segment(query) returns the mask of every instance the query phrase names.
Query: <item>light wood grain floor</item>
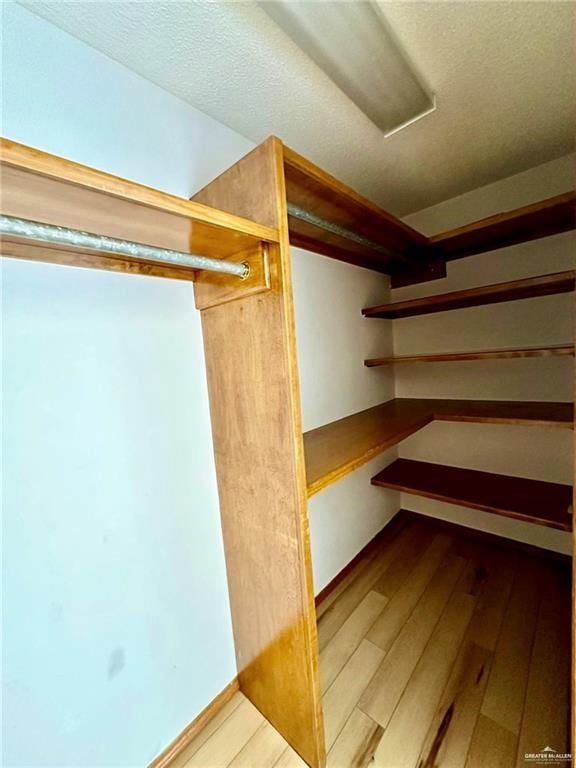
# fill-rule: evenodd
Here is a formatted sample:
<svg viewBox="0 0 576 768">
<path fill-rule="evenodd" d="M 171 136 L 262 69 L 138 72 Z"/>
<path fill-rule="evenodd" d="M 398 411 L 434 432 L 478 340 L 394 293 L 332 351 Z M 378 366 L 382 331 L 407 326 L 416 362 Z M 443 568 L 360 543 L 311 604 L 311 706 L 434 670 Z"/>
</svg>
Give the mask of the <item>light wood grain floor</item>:
<svg viewBox="0 0 576 768">
<path fill-rule="evenodd" d="M 329 767 L 442 768 L 510 768 L 528 765 L 523 756 L 549 747 L 560 752 L 568 751 L 569 681 L 570 572 L 568 566 L 425 518 L 407 516 L 394 531 L 387 532 L 318 608 L 321 676 Z M 229 766 L 251 768 L 289 767 L 306 765 L 245 697 L 238 693 L 175 762 L 175 768 L 222 768 Z"/>
</svg>

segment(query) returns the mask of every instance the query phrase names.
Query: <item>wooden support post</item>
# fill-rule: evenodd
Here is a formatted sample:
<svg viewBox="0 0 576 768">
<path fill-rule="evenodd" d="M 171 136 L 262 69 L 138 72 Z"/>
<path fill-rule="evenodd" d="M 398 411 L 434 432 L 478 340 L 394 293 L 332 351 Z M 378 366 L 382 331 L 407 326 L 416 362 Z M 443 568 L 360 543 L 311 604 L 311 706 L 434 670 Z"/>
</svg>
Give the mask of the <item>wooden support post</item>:
<svg viewBox="0 0 576 768">
<path fill-rule="evenodd" d="M 245 296 L 240 288 L 236 298 L 227 297 L 226 303 L 212 303 L 202 310 L 202 318 L 213 435 L 230 598 L 240 689 L 312 768 L 319 768 L 326 763 L 318 671 L 317 640 L 308 526 L 305 475 L 293 313 L 290 257 L 281 141 L 270 138 L 195 196 L 194 200 L 278 229 L 280 244 L 268 246 L 269 288 Z M 198 307 L 206 306 L 200 295 L 202 284 L 195 284 Z"/>
</svg>

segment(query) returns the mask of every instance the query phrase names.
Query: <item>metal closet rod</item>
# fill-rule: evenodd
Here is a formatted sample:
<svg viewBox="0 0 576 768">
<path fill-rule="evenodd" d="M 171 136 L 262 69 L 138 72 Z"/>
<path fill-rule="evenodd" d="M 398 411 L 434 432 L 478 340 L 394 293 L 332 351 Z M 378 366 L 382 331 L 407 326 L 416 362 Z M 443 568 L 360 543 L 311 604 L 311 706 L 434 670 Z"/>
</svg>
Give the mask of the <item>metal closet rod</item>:
<svg viewBox="0 0 576 768">
<path fill-rule="evenodd" d="M 296 218 L 326 231 L 354 242 L 386 255 L 391 256 L 390 250 L 383 246 L 349 229 L 321 217 L 294 204 L 288 203 L 287 208 L 289 216 Z"/>
<path fill-rule="evenodd" d="M 139 243 L 42 223 L 5 215 L 0 215 L 0 234 L 16 236 L 29 240 L 40 241 L 142 259 L 155 262 L 233 275 L 243 279 L 249 276 L 250 269 L 248 264 L 226 261 L 168 249 L 145 245 Z"/>
</svg>

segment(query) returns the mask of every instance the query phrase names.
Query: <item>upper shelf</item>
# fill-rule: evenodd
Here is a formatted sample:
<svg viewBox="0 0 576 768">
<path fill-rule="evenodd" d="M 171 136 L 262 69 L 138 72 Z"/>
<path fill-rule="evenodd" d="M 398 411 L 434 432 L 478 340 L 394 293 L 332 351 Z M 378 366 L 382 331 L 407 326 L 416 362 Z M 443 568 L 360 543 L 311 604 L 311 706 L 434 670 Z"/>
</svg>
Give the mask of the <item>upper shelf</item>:
<svg viewBox="0 0 576 768">
<path fill-rule="evenodd" d="M 453 230 L 444 232 L 430 238 L 429 245 L 436 254 L 446 260 L 452 260 L 483 252 L 497 249 L 567 231 L 576 228 L 576 192 L 569 192 L 523 207 L 483 219 Z"/>
<path fill-rule="evenodd" d="M 574 290 L 575 280 L 575 271 L 557 273 L 496 284 L 404 301 L 391 303 L 363 309 L 362 313 L 365 317 L 393 319 L 477 306 L 518 300 L 567 292 Z"/>
<path fill-rule="evenodd" d="M 534 204 L 496 215 L 428 238 L 359 194 L 289 148 L 283 147 L 287 203 L 335 225 L 354 232 L 375 244 L 360 243 L 292 215 L 288 219 L 290 240 L 292 244 L 333 258 L 392 275 L 393 285 L 402 285 L 445 276 L 445 261 L 544 237 L 576 228 L 576 192 L 571 192 L 540 201 Z"/>
<path fill-rule="evenodd" d="M 279 236 L 276 230 L 225 212 L 135 183 L 2 138 L 0 145 L 0 164 L 2 175 L 2 214 L 169 249 L 218 258 L 224 258 L 252 248 L 262 242 L 278 242 Z M 160 265 L 138 259 L 102 255 L 92 252 L 20 241 L 16 238 L 3 237 L 2 254 L 67 263 L 79 263 L 79 255 L 84 254 L 85 265 L 130 271 L 145 271 L 149 274 L 184 279 L 193 279 L 194 273 L 190 268 Z"/>
<path fill-rule="evenodd" d="M 503 424 L 533 425 L 572 428 L 574 409 L 573 403 L 457 400 L 427 399 L 406 399 L 398 398 L 304 433 L 304 442 L 308 495 L 311 496 L 366 463 L 379 454 L 398 443 L 434 420 Z"/>
</svg>

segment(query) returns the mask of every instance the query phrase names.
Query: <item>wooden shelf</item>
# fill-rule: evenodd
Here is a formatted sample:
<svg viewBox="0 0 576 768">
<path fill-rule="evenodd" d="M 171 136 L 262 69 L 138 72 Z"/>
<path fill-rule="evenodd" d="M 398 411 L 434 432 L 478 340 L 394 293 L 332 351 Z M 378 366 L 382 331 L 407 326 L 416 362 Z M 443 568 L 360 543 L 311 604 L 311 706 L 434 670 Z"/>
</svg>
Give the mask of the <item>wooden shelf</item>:
<svg viewBox="0 0 576 768">
<path fill-rule="evenodd" d="M 564 345 L 554 345 L 538 347 L 526 347 L 520 348 L 453 353 L 441 353 L 422 355 L 386 357 L 368 359 L 363 362 L 366 367 L 378 367 L 393 364 L 416 363 L 473 361 L 483 360 L 545 357 L 574 356 L 574 345 L 569 343 Z"/>
<path fill-rule="evenodd" d="M 283 151 L 287 202 L 347 229 L 352 230 L 383 247 L 385 254 L 333 233 L 326 231 L 289 215 L 289 235 L 291 244 L 344 261 L 381 272 L 386 272 L 415 263 L 415 256 L 420 250 L 428 248 L 428 238 L 421 234 L 359 194 L 289 148 L 284 146 Z"/>
<path fill-rule="evenodd" d="M 576 193 L 572 191 L 520 208 L 477 221 L 462 227 L 433 236 L 429 241 L 429 250 L 445 260 L 457 259 L 482 252 L 493 250 L 571 230 L 576 227 Z"/>
<path fill-rule="evenodd" d="M 362 313 L 365 317 L 393 319 L 433 313 L 444 311 L 511 301 L 556 294 L 573 291 L 575 283 L 574 271 L 557 273 L 502 283 L 399 302 L 391 303 L 363 309 Z"/>
<path fill-rule="evenodd" d="M 307 493 L 311 496 L 343 477 L 428 424 L 435 420 L 483 423 L 533 425 L 563 428 L 572 428 L 575 407 L 570 403 L 417 399 L 398 398 L 304 433 L 304 440 L 307 480 Z"/>
<path fill-rule="evenodd" d="M 570 512 L 572 486 L 515 477 L 412 460 L 398 459 L 375 476 L 372 480 L 372 484 L 525 521 L 566 531 L 572 530 L 572 518 Z"/>
<path fill-rule="evenodd" d="M 278 230 L 220 210 L 143 186 L 2 138 L 0 145 L 0 164 L 2 175 L 2 214 L 132 241 L 154 246 L 218 258 L 227 258 L 253 249 L 263 242 L 279 242 Z M 2 241 L 3 255 L 91 267 L 134 272 L 188 280 L 194 279 L 195 271 L 188 268 L 156 264 L 139 259 L 99 254 L 95 252 L 26 241 L 5 236 Z"/>
<path fill-rule="evenodd" d="M 456 422 L 484 423 L 551 427 L 572 429 L 574 420 L 574 404 L 570 402 L 511 401 L 466 400 L 446 399 L 412 400 L 404 399 L 403 402 L 410 402 L 419 403 L 423 407 L 428 406 L 432 413 L 434 420 Z"/>
</svg>

